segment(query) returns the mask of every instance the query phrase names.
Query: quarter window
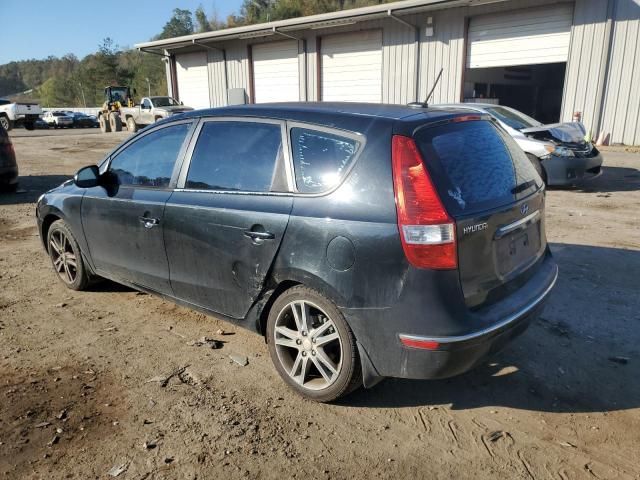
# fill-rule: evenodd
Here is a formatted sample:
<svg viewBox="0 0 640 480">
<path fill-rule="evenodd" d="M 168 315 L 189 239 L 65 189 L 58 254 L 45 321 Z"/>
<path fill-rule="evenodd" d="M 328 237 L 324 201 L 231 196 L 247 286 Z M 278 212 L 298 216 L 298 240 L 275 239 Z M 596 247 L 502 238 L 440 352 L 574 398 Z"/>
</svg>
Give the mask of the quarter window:
<svg viewBox="0 0 640 480">
<path fill-rule="evenodd" d="M 353 139 L 320 131 L 302 128 L 291 128 L 291 138 L 297 190 L 302 193 L 318 193 L 330 190 L 341 182 L 354 159 L 360 143 Z"/>
<path fill-rule="evenodd" d="M 163 128 L 147 134 L 128 146 L 114 157 L 108 170 L 117 177 L 119 185 L 126 185 L 163 188 L 169 185 L 176 159 L 191 125 L 188 122 Z"/>
<path fill-rule="evenodd" d="M 193 152 L 185 186 L 192 189 L 258 192 L 281 191 L 286 190 L 286 182 L 282 166 L 282 138 L 280 125 L 254 122 L 213 121 L 204 124 Z"/>
</svg>

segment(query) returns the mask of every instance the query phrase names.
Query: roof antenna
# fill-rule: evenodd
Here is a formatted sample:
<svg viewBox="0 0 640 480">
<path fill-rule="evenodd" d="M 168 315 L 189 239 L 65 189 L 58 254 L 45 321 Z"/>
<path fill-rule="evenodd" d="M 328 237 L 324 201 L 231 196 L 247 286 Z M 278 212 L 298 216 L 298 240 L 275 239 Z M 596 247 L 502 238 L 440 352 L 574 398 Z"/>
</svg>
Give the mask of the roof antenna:
<svg viewBox="0 0 640 480">
<path fill-rule="evenodd" d="M 441 68 L 435 80 L 433 85 L 426 98 L 424 102 L 412 102 L 408 104 L 409 107 L 418 108 L 427 108 L 428 106 L 428 102 L 432 95 L 441 78 L 443 72 L 443 68 Z"/>
</svg>

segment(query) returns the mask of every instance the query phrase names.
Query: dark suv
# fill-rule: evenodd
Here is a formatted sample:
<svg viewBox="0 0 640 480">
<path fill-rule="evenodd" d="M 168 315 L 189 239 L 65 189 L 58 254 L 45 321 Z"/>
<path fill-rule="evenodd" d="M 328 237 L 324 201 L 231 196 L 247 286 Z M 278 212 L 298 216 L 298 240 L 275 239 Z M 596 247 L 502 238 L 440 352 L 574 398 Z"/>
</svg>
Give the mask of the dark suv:
<svg viewBox="0 0 640 480">
<path fill-rule="evenodd" d="M 383 377 L 440 378 L 463 373 L 520 333 L 539 312 L 558 274 L 544 235 L 544 184 L 522 151 L 490 117 L 463 109 L 436 109 L 374 104 L 302 103 L 235 107 L 194 111 L 158 123 L 125 141 L 98 166 L 85 167 L 70 181 L 44 195 L 36 207 L 40 234 L 57 274 L 67 286 L 80 291 L 94 278 L 105 277 L 226 319 L 264 334 L 274 363 L 281 377 L 300 394 L 318 401 L 331 401 L 362 385 L 371 386 Z"/>
</svg>

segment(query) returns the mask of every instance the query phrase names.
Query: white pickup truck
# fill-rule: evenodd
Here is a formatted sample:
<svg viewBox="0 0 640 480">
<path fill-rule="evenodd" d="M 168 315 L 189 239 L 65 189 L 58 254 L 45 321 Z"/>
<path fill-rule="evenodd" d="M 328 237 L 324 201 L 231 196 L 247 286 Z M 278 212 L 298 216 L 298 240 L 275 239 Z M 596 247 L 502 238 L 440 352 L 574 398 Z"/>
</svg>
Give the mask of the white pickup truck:
<svg viewBox="0 0 640 480">
<path fill-rule="evenodd" d="M 171 97 L 165 96 L 157 96 L 153 97 L 146 97 L 142 98 L 140 105 L 132 107 L 120 107 L 120 116 L 126 124 L 127 128 L 130 132 L 135 132 L 140 128 L 156 122 L 157 121 L 171 116 L 180 113 L 193 110 L 193 108 L 184 105 Z"/>
<path fill-rule="evenodd" d="M 4 99 L 0 99 L 0 123 L 7 131 L 11 129 L 15 126 L 21 124 L 28 130 L 33 130 L 35 122 L 43 112 L 39 104 L 32 102 L 13 102 Z"/>
</svg>

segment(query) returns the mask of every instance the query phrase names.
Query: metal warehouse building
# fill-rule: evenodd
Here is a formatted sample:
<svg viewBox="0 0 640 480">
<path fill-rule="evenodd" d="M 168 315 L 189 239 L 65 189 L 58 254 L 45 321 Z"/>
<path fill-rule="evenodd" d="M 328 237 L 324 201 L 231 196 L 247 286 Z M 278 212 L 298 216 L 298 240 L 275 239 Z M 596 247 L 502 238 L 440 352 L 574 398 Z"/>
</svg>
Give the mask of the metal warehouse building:
<svg viewBox="0 0 640 480">
<path fill-rule="evenodd" d="M 640 0 L 407 0 L 393 3 L 229 29 L 139 44 L 137 48 L 166 57 L 169 94 L 196 108 L 224 106 L 229 104 L 283 101 L 355 101 L 399 103 L 424 100 L 442 68 L 442 76 L 429 103 L 472 101 L 492 102 L 512 106 L 546 123 L 571 120 L 577 111 L 594 138 L 607 138 L 609 143 L 640 145 Z"/>
</svg>

